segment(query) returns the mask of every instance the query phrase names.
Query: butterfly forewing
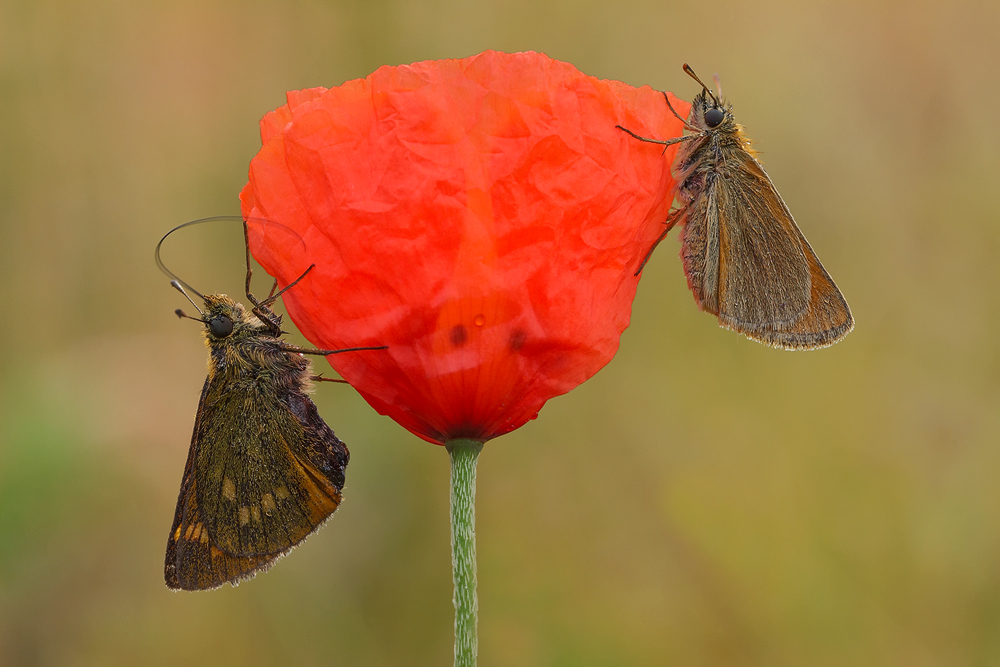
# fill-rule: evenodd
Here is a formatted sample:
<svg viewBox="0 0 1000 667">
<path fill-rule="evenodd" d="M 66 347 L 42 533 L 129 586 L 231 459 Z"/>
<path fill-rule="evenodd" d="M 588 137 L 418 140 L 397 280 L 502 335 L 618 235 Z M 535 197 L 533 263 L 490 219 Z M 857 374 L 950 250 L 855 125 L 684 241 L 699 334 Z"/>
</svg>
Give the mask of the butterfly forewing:
<svg viewBox="0 0 1000 667">
<path fill-rule="evenodd" d="M 346 448 L 320 418 L 312 401 L 297 391 L 286 391 L 271 403 L 265 394 L 248 398 L 246 392 L 235 392 L 224 386 L 214 387 L 210 378 L 203 392 L 199 415 L 205 414 L 205 405 L 213 402 L 212 409 L 239 409 L 247 412 L 243 430 L 231 433 L 217 430 L 219 422 L 198 418 L 168 544 L 165 574 L 168 587 L 192 590 L 213 588 L 227 582 L 234 583 L 266 568 L 317 528 L 339 505 L 349 453 Z M 281 433 L 272 440 L 256 422 L 261 418 L 271 419 Z M 244 403 L 236 407 L 226 404 L 233 399 Z M 201 445 L 212 441 L 211 448 Z"/>
<path fill-rule="evenodd" d="M 209 590 L 228 582 L 235 583 L 266 569 L 287 551 L 251 557 L 237 557 L 222 551 L 212 542 L 209 532 L 202 519 L 202 514 L 197 502 L 197 484 L 193 471 L 187 471 L 182 484 L 181 496 L 167 545 L 165 579 L 168 587 L 177 590 Z"/>
<path fill-rule="evenodd" d="M 239 558 L 225 553 L 212 542 L 197 501 L 196 462 L 199 450 L 198 443 L 199 426 L 202 422 L 203 408 L 209 389 L 210 381 L 206 380 L 199 405 L 193 437 L 183 477 L 174 519 L 168 539 L 165 567 L 165 580 L 168 587 L 175 590 L 205 590 L 215 588 L 227 582 L 235 583 L 269 567 L 282 553 L 246 558 Z"/>
<path fill-rule="evenodd" d="M 853 320 L 846 302 L 795 223 L 790 212 L 761 166 L 748 152 L 732 156 L 734 162 L 740 165 L 739 176 L 744 182 L 741 187 L 720 188 L 727 201 L 720 204 L 720 219 L 725 223 L 720 226 L 721 264 L 723 275 L 718 315 L 721 324 L 771 346 L 792 349 L 823 347 L 837 342 L 853 328 Z"/>
<path fill-rule="evenodd" d="M 745 160 L 734 159 L 736 170 L 721 172 L 709 187 L 714 192 L 719 219 L 719 241 L 720 287 L 718 316 L 724 325 L 745 332 L 787 328 L 799 321 L 808 308 L 810 296 L 810 274 L 799 234 L 790 214 L 761 168 L 752 157 L 744 153 Z M 732 187 L 731 182 L 737 179 L 745 181 L 738 187 Z"/>
</svg>

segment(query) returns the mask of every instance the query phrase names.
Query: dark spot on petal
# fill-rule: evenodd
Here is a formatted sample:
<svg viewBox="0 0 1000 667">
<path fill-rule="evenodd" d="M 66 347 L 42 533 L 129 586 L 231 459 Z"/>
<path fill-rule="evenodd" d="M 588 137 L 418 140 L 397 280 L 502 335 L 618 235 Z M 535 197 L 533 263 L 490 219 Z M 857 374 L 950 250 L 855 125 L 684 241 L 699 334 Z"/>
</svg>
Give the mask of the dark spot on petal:
<svg viewBox="0 0 1000 667">
<path fill-rule="evenodd" d="M 521 349 L 526 339 L 527 335 L 525 331 L 521 329 L 516 329 L 510 334 L 509 345 L 511 351 L 516 352 Z"/>
<path fill-rule="evenodd" d="M 451 329 L 450 338 L 452 344 L 457 347 L 460 347 L 464 345 L 468 338 L 468 334 L 464 325 L 456 325 Z"/>
</svg>

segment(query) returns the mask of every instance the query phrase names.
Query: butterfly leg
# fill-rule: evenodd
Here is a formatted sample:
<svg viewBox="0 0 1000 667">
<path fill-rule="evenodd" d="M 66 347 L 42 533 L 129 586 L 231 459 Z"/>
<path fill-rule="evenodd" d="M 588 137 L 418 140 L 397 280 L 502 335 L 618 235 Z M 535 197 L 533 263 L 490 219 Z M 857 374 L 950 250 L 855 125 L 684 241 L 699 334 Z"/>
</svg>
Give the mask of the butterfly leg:
<svg viewBox="0 0 1000 667">
<path fill-rule="evenodd" d="M 258 301 L 250 291 L 251 287 L 252 273 L 251 257 L 249 247 L 249 230 L 247 222 L 245 220 L 243 224 L 244 229 L 244 233 L 246 264 L 247 269 L 245 283 L 245 290 L 248 301 L 253 305 L 252 311 L 262 322 L 266 322 L 270 327 L 274 335 L 281 335 L 280 321 L 280 317 L 276 316 L 268 307 L 271 298 L 262 302 Z M 273 294 L 274 288 L 271 289 Z"/>
<path fill-rule="evenodd" d="M 273 302 L 285 292 L 292 288 L 308 274 L 316 265 L 312 264 L 302 274 L 283 289 L 279 291 L 275 292 L 278 282 L 276 278 L 267 299 L 261 302 L 257 302 L 248 292 L 247 297 L 253 302 L 255 306 L 251 311 L 261 319 L 266 318 L 272 325 L 277 333 L 287 333 L 280 330 L 281 317 L 274 314 L 270 307 Z"/>
<path fill-rule="evenodd" d="M 374 350 L 381 350 L 388 349 L 388 346 L 355 347 L 332 350 L 326 350 L 306 348 L 302 348 L 297 346 L 285 345 L 281 345 L 280 349 L 284 351 L 305 354 L 310 354 L 324 356 L 346 352 Z"/>
<path fill-rule="evenodd" d="M 252 295 L 250 290 L 252 277 L 251 258 L 249 247 L 249 230 L 247 222 L 245 220 L 243 224 L 244 229 L 245 251 L 247 272 L 246 270 L 245 291 L 249 301 L 253 304 L 255 308 L 260 305 L 256 298 Z"/>
<path fill-rule="evenodd" d="M 276 293 L 278 282 L 276 278 L 268 297 L 263 301 L 258 301 L 252 294 L 250 290 L 252 275 L 249 246 L 248 226 L 244 221 L 245 248 L 247 268 L 245 290 L 248 299 L 255 307 L 255 315 L 256 313 L 256 308 L 267 308 L 282 294 L 290 289 L 305 277 L 315 266 L 315 264 L 310 265 L 300 276 L 290 283 L 284 288 Z"/>
<path fill-rule="evenodd" d="M 244 233 L 247 271 L 246 276 L 245 290 L 247 298 L 253 306 L 252 311 L 258 318 L 270 324 L 273 331 L 277 336 L 283 333 L 280 328 L 281 319 L 271 311 L 270 306 L 280 296 L 299 282 L 314 268 L 315 264 L 309 266 L 302 274 L 283 289 L 276 292 L 278 282 L 276 278 L 266 299 L 259 302 L 250 291 L 252 275 L 249 246 L 249 230 L 248 225 L 244 220 Z"/>
<path fill-rule="evenodd" d="M 269 297 L 258 305 L 264 307 L 268 307 L 275 302 L 278 297 L 289 290 L 293 287 L 309 274 L 312 269 L 315 268 L 315 264 L 311 264 L 300 276 L 276 293 L 274 291 L 277 285 L 277 279 L 269 295 Z"/>
<path fill-rule="evenodd" d="M 310 376 L 310 379 L 314 381 L 330 382 L 339 383 L 349 384 L 346 380 L 333 378 L 327 378 L 322 376 L 321 374 Z"/>
<path fill-rule="evenodd" d="M 658 144 L 664 146 L 664 152 L 670 146 L 682 142 L 690 140 L 701 135 L 688 135 L 668 140 L 660 140 L 643 137 L 620 125 L 616 125 L 616 128 L 625 132 L 638 140 L 645 142 Z"/>
<path fill-rule="evenodd" d="M 663 92 L 664 99 L 668 107 L 673 115 L 684 124 L 685 129 L 701 134 L 701 131 L 696 127 L 692 125 L 686 120 L 677 113 L 674 109 L 670 103 L 666 92 Z"/>
<path fill-rule="evenodd" d="M 647 252 L 634 275 L 638 276 L 641 272 L 656 248 L 686 211 L 689 204 L 673 211 L 668 216 L 667 220 L 663 223 L 665 227 L 661 234 L 652 245 L 648 252 Z"/>
</svg>

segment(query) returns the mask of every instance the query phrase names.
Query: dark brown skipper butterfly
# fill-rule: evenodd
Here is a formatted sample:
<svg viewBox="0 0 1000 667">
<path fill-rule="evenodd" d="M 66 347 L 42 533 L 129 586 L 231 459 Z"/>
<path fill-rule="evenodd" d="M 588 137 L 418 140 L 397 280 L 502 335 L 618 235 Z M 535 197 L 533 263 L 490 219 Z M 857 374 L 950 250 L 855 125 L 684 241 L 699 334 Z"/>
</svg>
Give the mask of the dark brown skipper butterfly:
<svg viewBox="0 0 1000 667">
<path fill-rule="evenodd" d="M 209 352 L 208 375 L 202 391 L 173 523 L 168 537 L 164 576 L 170 589 L 208 590 L 227 582 L 234 585 L 267 569 L 315 530 L 336 510 L 341 500 L 349 451 L 322 419 L 307 394 L 314 379 L 310 363 L 302 354 L 327 355 L 352 351 L 386 349 L 382 347 L 362 347 L 334 350 L 302 349 L 282 341 L 281 318 L 270 309 L 277 298 L 307 276 L 312 267 L 279 292 L 259 301 L 250 293 L 251 270 L 246 222 L 244 226 L 247 258 L 246 291 L 252 311 L 223 294 L 203 296 L 166 269 L 160 258 L 160 246 L 170 233 L 188 225 L 220 218 L 210 218 L 180 225 L 162 238 L 156 249 L 156 264 L 173 279 L 170 283 L 187 297 L 182 284 L 203 300 L 203 308 L 188 297 L 201 316 L 188 318 L 202 322 Z"/>
<path fill-rule="evenodd" d="M 635 272 L 637 276 L 657 245 L 677 222 L 683 225 L 681 254 L 689 286 L 700 308 L 716 315 L 721 325 L 767 345 L 787 349 L 816 349 L 837 343 L 853 329 L 854 322 L 848 304 L 802 234 L 761 164 L 756 160 L 750 142 L 734 119 L 731 105 L 712 93 L 686 63 L 683 70 L 703 87 L 693 101 L 688 120 L 680 117 L 663 94 L 671 111 L 692 134 L 665 141 L 641 137 L 622 127 L 618 127 L 639 140 L 665 145 L 681 143 L 672 168 L 680 207 L 670 213 L 664 230 Z"/>
</svg>

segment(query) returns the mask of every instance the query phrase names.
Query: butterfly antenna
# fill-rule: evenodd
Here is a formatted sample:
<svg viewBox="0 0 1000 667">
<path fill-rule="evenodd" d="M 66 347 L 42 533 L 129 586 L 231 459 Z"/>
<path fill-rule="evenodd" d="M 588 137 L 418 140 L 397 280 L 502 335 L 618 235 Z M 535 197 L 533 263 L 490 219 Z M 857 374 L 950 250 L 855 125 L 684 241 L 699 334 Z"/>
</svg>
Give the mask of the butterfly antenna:
<svg viewBox="0 0 1000 667">
<path fill-rule="evenodd" d="M 716 73 L 712 76 L 715 83 L 718 97 L 721 101 L 722 96 L 720 74 Z"/>
<path fill-rule="evenodd" d="M 251 255 L 249 247 L 249 226 L 247 221 L 243 221 L 243 227 L 245 250 L 246 268 L 245 291 L 248 298 L 255 307 L 259 307 L 261 305 L 254 296 L 250 293 L 252 276 Z"/>
<path fill-rule="evenodd" d="M 177 283 L 184 286 L 193 293 L 203 299 L 205 298 L 200 292 L 184 281 L 166 267 L 161 258 L 161 248 L 163 243 L 170 235 L 179 230 L 186 227 L 215 219 L 214 217 L 205 219 L 192 221 L 176 226 L 164 235 L 157 244 L 154 255 L 157 267 L 166 275 L 172 279 L 171 284 Z M 185 292 L 185 296 L 190 299 Z"/>
<path fill-rule="evenodd" d="M 192 304 L 203 317 L 204 313 L 199 307 L 184 290 L 179 280 L 171 280 L 170 285 L 183 294 Z M 174 312 L 180 317 L 187 317 L 190 319 L 199 319 L 188 316 L 178 309 Z"/>
<path fill-rule="evenodd" d="M 683 63 L 683 70 L 698 83 L 702 86 L 705 91 L 713 100 L 717 106 L 721 106 L 719 100 L 713 92 L 704 84 L 687 63 Z"/>
</svg>

